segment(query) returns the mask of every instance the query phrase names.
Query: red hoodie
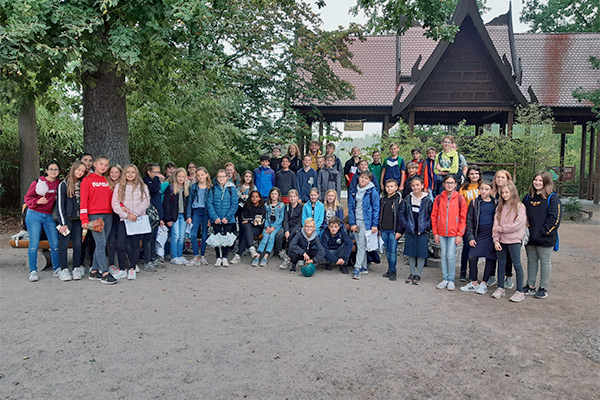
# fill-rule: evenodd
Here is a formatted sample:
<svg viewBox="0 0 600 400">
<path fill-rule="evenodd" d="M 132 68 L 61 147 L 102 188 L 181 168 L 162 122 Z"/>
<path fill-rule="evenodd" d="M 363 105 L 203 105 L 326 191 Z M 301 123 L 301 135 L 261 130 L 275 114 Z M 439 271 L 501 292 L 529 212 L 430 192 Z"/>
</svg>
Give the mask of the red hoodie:
<svg viewBox="0 0 600 400">
<path fill-rule="evenodd" d="M 39 179 L 32 182 L 24 198 L 24 201 L 28 208 L 44 214 L 52 214 L 56 199 L 58 186 L 60 182 L 57 178 L 52 182 L 48 181 L 45 176 L 41 176 Z M 38 200 L 43 197 L 36 192 L 36 187 L 39 181 L 43 181 L 48 185 L 48 190 L 45 196 L 49 201 L 45 204 L 38 204 Z"/>
<path fill-rule="evenodd" d="M 112 191 L 105 177 L 95 173 L 91 173 L 82 180 L 80 191 L 81 195 L 80 210 L 80 218 L 82 223 L 89 223 L 89 214 L 112 214 L 113 211 L 111 203 L 112 197 Z"/>
</svg>

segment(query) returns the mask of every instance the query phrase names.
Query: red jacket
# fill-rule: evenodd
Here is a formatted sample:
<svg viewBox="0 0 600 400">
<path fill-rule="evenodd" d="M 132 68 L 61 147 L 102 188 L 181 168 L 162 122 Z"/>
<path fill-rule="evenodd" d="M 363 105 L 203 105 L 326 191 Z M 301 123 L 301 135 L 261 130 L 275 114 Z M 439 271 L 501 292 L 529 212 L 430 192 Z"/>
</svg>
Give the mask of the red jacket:
<svg viewBox="0 0 600 400">
<path fill-rule="evenodd" d="M 431 217 L 433 235 L 437 234 L 444 237 L 451 237 L 464 236 L 466 228 L 467 204 L 463 196 L 456 191 L 453 191 L 449 199 L 446 191 L 444 191 L 436 197 L 433 206 Z"/>
<path fill-rule="evenodd" d="M 80 218 L 82 223 L 89 223 L 89 214 L 112 214 L 113 211 L 111 203 L 112 199 L 112 191 L 105 177 L 95 173 L 91 173 L 82 180 L 80 191 L 81 195 L 80 210 Z"/>
<path fill-rule="evenodd" d="M 24 198 L 24 201 L 28 208 L 44 214 L 52 214 L 57 195 L 57 189 L 60 182 L 57 178 L 52 182 L 46 180 L 46 177 L 42 176 L 39 179 L 32 182 Z M 42 196 L 35 191 L 39 181 L 43 181 L 48 185 L 48 189 L 44 197 L 49 201 L 45 204 L 38 204 L 38 201 Z"/>
</svg>

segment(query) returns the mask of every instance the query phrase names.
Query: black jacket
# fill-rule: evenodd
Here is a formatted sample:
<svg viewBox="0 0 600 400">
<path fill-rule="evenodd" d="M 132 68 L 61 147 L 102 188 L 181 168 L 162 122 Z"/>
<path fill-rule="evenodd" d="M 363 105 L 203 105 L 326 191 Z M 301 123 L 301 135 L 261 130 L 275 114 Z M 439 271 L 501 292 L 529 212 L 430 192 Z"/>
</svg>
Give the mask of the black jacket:
<svg viewBox="0 0 600 400">
<path fill-rule="evenodd" d="M 66 180 L 63 180 L 58 187 L 58 192 L 56 202 L 56 208 L 58 212 L 58 225 L 65 225 L 67 220 L 80 220 L 80 215 L 79 213 L 80 209 L 80 205 L 75 197 L 71 198 L 67 196 L 66 190 L 67 186 Z"/>
<path fill-rule="evenodd" d="M 430 230 L 432 222 L 431 219 L 431 215 L 433 204 L 429 196 L 422 197 L 418 217 L 418 232 L 415 232 L 415 226 L 411 200 L 412 196 L 412 193 L 404 199 L 400 205 L 401 233 L 422 234 Z"/>
<path fill-rule="evenodd" d="M 293 233 L 302 228 L 302 216 L 303 206 L 299 203 L 295 208 L 291 207 L 291 204 L 287 204 L 284 214 L 284 218 L 282 227 L 283 233 L 288 232 Z"/>
<path fill-rule="evenodd" d="M 393 202 L 392 208 L 393 212 L 394 226 L 394 232 L 401 232 L 400 207 L 401 202 L 402 198 L 398 192 L 391 199 L 385 194 L 381 196 L 380 205 L 379 225 L 379 229 L 381 229 L 381 221 L 383 220 L 383 216 L 384 206 L 387 205 L 387 202 Z"/>
<path fill-rule="evenodd" d="M 336 263 L 339 257 L 337 257 L 335 253 L 339 247 L 343 247 L 344 248 L 342 257 L 346 263 L 347 263 L 351 254 L 353 244 L 352 240 L 348 235 L 343 228 L 340 228 L 338 232 L 335 236 L 332 236 L 328 228 L 324 230 L 321 236 L 321 242 L 324 248 L 326 261 L 333 263 Z"/>
<path fill-rule="evenodd" d="M 146 174 L 142 179 L 144 183 L 148 186 L 150 197 L 150 203 L 157 209 L 160 219 L 163 220 L 164 218 L 164 212 L 162 202 L 161 196 L 162 198 L 161 191 L 161 184 L 160 180 L 157 175 L 153 178 L 151 178 Z"/>
<path fill-rule="evenodd" d="M 317 250 L 317 255 L 311 258 L 316 262 L 322 262 L 325 257 L 325 251 L 317 233 L 316 228 L 310 238 L 307 237 L 303 228 L 302 230 L 295 235 L 290 243 L 288 252 L 291 258 L 297 257 L 295 258 L 301 259 L 304 253 L 308 253 L 312 250 Z"/>
<path fill-rule="evenodd" d="M 553 193 L 545 200 L 542 196 L 537 194 L 534 196 L 527 195 L 523 200 L 526 210 L 529 226 L 529 230 L 530 234 L 528 244 L 543 247 L 553 247 L 557 240 L 557 232 L 560 224 L 562 211 L 561 203 L 557 194 Z"/>
<path fill-rule="evenodd" d="M 163 220 L 166 224 L 166 222 L 174 222 L 178 220 L 179 215 L 178 211 L 179 193 L 174 194 L 170 184 L 165 191 L 165 192 L 162 204 L 163 206 L 164 216 Z M 183 208 L 184 220 L 192 216 L 187 214 L 189 196 L 184 196 Z"/>
<path fill-rule="evenodd" d="M 482 200 L 481 196 L 479 196 L 471 202 L 468 209 L 466 224 L 466 232 L 467 242 L 472 240 L 476 240 L 478 233 L 481 206 Z M 492 203 L 494 204 L 494 211 L 497 206 L 497 201 L 495 197 L 491 196 Z"/>
</svg>

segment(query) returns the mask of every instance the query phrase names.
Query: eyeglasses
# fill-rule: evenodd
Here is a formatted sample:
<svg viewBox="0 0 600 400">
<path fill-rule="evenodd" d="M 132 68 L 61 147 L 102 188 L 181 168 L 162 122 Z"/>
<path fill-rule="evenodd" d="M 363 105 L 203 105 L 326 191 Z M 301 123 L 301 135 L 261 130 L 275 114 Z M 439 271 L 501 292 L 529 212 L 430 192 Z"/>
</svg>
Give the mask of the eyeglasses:
<svg viewBox="0 0 600 400">
<path fill-rule="evenodd" d="M 59 171 L 59 169 L 57 168 L 48 168 L 48 171 Z"/>
</svg>

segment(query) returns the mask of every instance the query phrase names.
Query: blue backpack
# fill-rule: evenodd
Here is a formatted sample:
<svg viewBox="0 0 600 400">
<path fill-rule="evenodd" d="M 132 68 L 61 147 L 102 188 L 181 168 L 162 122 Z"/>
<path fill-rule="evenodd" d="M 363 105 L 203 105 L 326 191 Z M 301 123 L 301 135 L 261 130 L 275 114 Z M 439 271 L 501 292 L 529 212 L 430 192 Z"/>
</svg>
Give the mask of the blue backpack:
<svg viewBox="0 0 600 400">
<path fill-rule="evenodd" d="M 557 238 L 555 244 L 553 248 L 554 251 L 558 251 L 559 249 L 559 240 L 558 229 L 557 232 Z M 553 192 L 548 196 L 547 203 L 547 207 L 549 207 L 550 203 L 550 198 L 554 195 L 556 195 L 557 194 Z M 527 201 L 529 201 L 529 193 L 526 197 Z"/>
</svg>

